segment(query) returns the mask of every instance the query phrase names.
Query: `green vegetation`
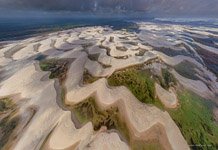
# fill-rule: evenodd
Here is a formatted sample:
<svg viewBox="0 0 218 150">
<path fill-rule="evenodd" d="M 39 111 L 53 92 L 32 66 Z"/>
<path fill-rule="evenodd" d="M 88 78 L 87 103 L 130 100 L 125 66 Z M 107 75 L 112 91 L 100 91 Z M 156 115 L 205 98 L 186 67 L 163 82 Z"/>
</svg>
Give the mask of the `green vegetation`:
<svg viewBox="0 0 218 150">
<path fill-rule="evenodd" d="M 46 59 L 48 60 L 43 60 L 40 62 L 40 66 L 43 71 L 50 71 L 51 73 L 49 77 L 50 79 L 59 78 L 60 81 L 62 81 L 66 78 L 66 74 L 68 70 L 69 66 L 70 65 L 72 61 L 69 59 Z"/>
<path fill-rule="evenodd" d="M 110 86 L 125 86 L 135 95 L 137 99 L 144 103 L 151 104 L 153 104 L 160 108 L 164 107 L 163 106 L 159 100 L 155 99 L 155 92 L 154 81 L 151 77 L 148 72 L 139 70 L 140 67 L 139 65 L 139 68 L 135 67 L 130 68 L 122 71 L 115 72 L 112 76 L 108 78 L 108 82 Z"/>
<path fill-rule="evenodd" d="M 162 69 L 162 77 L 159 77 L 159 79 L 161 86 L 167 90 L 172 86 L 176 85 L 177 83 L 175 82 L 177 82 L 175 78 L 168 70 L 169 69 Z"/>
<path fill-rule="evenodd" d="M 111 108 L 107 110 L 102 110 L 96 105 L 95 100 L 94 98 L 89 98 L 83 102 L 80 103 L 73 107 L 72 110 L 76 116 L 76 117 L 81 124 L 84 124 L 90 121 L 91 121 L 94 127 L 94 130 L 99 130 L 102 126 L 106 126 L 109 130 L 112 129 L 117 129 L 121 134 L 121 135 L 129 140 L 129 133 L 128 128 L 127 128 L 125 123 L 120 120 L 119 114 L 119 110 L 116 108 Z"/>
<path fill-rule="evenodd" d="M 12 99 L 8 98 L 4 98 L 0 99 L 0 119 L 1 117 L 0 124 L 0 149 L 2 149 L 6 144 L 9 140 L 20 119 L 19 117 L 11 117 L 14 113 L 16 109 L 16 105 L 13 103 Z"/>
<path fill-rule="evenodd" d="M 206 149 L 213 150 L 218 149 L 218 126 L 214 121 L 212 113 L 206 101 L 200 97 L 190 92 L 186 91 L 182 93 L 179 93 L 179 97 L 181 106 L 178 109 L 174 110 L 168 110 L 169 113 L 180 129 L 185 138 L 189 144 L 194 146 L 191 146 L 192 149 Z M 198 147 L 193 145 L 202 145 L 202 147 Z"/>
<path fill-rule="evenodd" d="M 74 113 L 76 117 L 81 124 L 84 124 L 90 121 L 92 122 L 95 131 L 99 130 L 102 126 L 106 126 L 108 130 L 113 129 L 114 129 L 118 130 L 121 136 L 130 143 L 130 145 L 131 149 L 136 150 L 141 150 L 139 149 L 146 150 L 153 150 L 162 149 L 162 147 L 159 142 L 158 140 L 144 141 L 138 141 L 134 139 L 131 138 L 130 132 L 125 122 L 121 119 L 122 117 L 120 116 L 118 108 L 112 107 L 110 109 L 106 110 L 102 110 L 96 105 L 95 100 L 94 98 L 89 98 L 84 101 L 78 104 L 71 109 Z"/>
<path fill-rule="evenodd" d="M 93 76 L 89 74 L 87 70 L 85 70 L 83 76 L 83 84 L 90 84 L 98 80 L 100 78 L 94 77 Z"/>
<path fill-rule="evenodd" d="M 167 110 L 180 129 L 185 138 L 190 145 L 192 149 L 218 149 L 218 126 L 213 119 L 213 115 L 208 102 L 200 97 L 192 93 L 187 91 L 182 91 L 184 92 L 179 93 L 178 97 L 180 100 L 180 107 L 176 109 L 169 109 Z M 130 68 L 125 70 L 114 73 L 108 80 L 109 85 L 114 86 L 119 86 L 123 85 L 127 87 L 141 102 L 152 104 L 159 107 L 159 108 L 163 108 L 159 101 L 155 99 L 154 94 L 154 81 L 151 77 L 150 73 L 146 71 L 143 71 L 135 66 L 134 68 Z M 161 81 L 163 87 L 168 88 L 171 86 L 176 85 L 176 80 L 172 74 L 166 69 L 162 69 L 162 77 L 158 80 Z M 159 145 L 154 144 L 151 148 L 151 150 L 154 145 L 154 148 Z M 138 149 L 137 145 L 135 145 L 135 149 Z"/>
<path fill-rule="evenodd" d="M 17 125 L 20 119 L 19 117 L 15 117 L 11 118 L 9 116 L 1 120 L 0 125 L 0 132 L 1 130 L 0 139 L 0 149 L 3 148 L 8 141 Z"/>
<path fill-rule="evenodd" d="M 178 73 L 184 77 L 194 80 L 199 80 L 199 78 L 194 74 L 197 74 L 197 71 L 195 69 L 199 68 L 194 64 L 188 61 L 184 61 L 180 63 L 174 67 L 174 68 Z"/>
<path fill-rule="evenodd" d="M 13 106 L 14 105 L 11 99 L 9 98 L 2 98 L 4 99 L 0 99 L 0 113 L 11 109 Z"/>
</svg>

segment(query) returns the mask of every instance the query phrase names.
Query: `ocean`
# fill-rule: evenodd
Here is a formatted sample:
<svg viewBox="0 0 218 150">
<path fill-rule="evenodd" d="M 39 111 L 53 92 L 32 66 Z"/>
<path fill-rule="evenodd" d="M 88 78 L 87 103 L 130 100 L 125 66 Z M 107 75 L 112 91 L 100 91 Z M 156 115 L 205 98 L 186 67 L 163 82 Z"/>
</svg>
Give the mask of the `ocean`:
<svg viewBox="0 0 218 150">
<path fill-rule="evenodd" d="M 43 33 L 62 30 L 67 29 L 75 28 L 76 27 L 97 26 L 109 26 L 113 28 L 114 29 L 120 29 L 124 28 L 133 29 L 137 29 L 134 23 L 132 22 L 126 21 L 122 19 L 113 19 L 85 18 L 55 18 L 51 17 L 53 18 L 32 18 L 34 19 L 28 18 L 0 18 L 0 41 L 6 41 L 24 39 L 29 37 L 38 35 Z"/>
<path fill-rule="evenodd" d="M 126 29 L 130 30 L 137 31 L 137 25 L 133 22 L 137 21 L 154 22 L 159 24 L 163 23 L 184 25 L 199 26 L 205 26 L 209 27 L 218 28 L 218 20 L 212 19 L 187 19 L 157 18 L 153 18 L 141 20 L 137 20 L 131 19 L 131 21 L 125 18 L 109 18 L 87 17 L 79 17 L 73 18 L 67 17 L 35 17 L 19 18 L 10 17 L 8 18 L 0 18 L 0 41 L 6 41 L 24 39 L 33 36 L 40 35 L 38 34 L 49 32 L 56 31 L 73 28 L 77 27 L 94 26 L 109 26 L 113 28 L 114 29 Z"/>
</svg>

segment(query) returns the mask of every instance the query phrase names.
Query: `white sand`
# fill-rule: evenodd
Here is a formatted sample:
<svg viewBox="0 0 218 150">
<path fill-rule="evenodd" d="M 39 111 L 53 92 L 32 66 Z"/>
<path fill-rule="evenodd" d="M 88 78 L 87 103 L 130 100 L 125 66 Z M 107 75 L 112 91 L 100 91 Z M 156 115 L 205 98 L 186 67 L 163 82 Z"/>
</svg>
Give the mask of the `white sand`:
<svg viewBox="0 0 218 150">
<path fill-rule="evenodd" d="M 158 97 L 164 105 L 165 107 L 170 108 L 176 108 L 178 105 L 178 100 L 176 95 L 172 89 L 171 89 L 168 91 L 164 89 L 158 84 L 156 83 L 155 85 L 156 93 Z"/>
<path fill-rule="evenodd" d="M 171 47 L 175 49 L 175 51 L 184 50 L 184 47 L 176 47 L 176 44 L 181 44 L 182 39 L 178 40 L 178 37 L 182 38 L 180 33 L 187 30 L 187 27 L 177 25 L 175 26 L 164 26 L 160 29 L 158 25 L 150 24 L 139 24 L 143 31 L 139 33 L 130 33 L 126 31 L 114 31 L 110 28 L 96 27 L 78 28 L 49 34 L 44 37 L 36 37 L 16 42 L 7 46 L 0 50 L 0 65 L 4 71 L 11 69 L 10 63 L 17 64 L 28 62 L 23 68 L 20 64 L 14 73 L 8 74 L 4 81 L 0 81 L 0 97 L 5 97 L 16 94 L 20 94 L 20 98 L 15 101 L 22 101 L 26 99 L 25 103 L 20 106 L 20 115 L 24 118 L 29 118 L 30 114 L 27 110 L 31 107 L 36 108 L 36 112 L 25 129 L 19 137 L 13 147 L 18 150 L 41 149 L 71 149 L 75 148 L 80 149 L 130 149 L 128 144 L 121 140 L 117 132 L 110 132 L 106 129 L 98 132 L 93 131 L 93 126 L 91 122 L 77 129 L 71 119 L 71 112 L 64 110 L 56 103 L 60 101 L 57 91 L 57 80 L 52 80 L 48 79 L 48 72 L 42 72 L 37 61 L 32 59 L 38 54 L 48 55 L 48 58 L 70 58 L 75 59 L 68 70 L 66 81 L 64 85 L 66 89 L 66 98 L 65 103 L 72 106 L 81 102 L 90 96 L 94 96 L 99 107 L 104 110 L 113 107 L 117 107 L 122 118 L 125 122 L 130 132 L 132 138 L 144 140 L 151 138 L 149 132 L 153 131 L 162 145 L 167 149 L 184 150 L 189 149 L 188 145 L 178 128 L 167 112 L 164 112 L 153 106 L 149 106 L 138 101 L 134 95 L 125 87 L 109 87 L 105 78 L 111 75 L 116 71 L 127 67 L 145 63 L 153 59 L 159 58 L 169 65 L 173 66 L 187 60 L 195 64 L 203 70 L 199 72 L 200 78 L 203 80 L 195 81 L 183 77 L 174 71 L 172 72 L 179 82 L 187 88 L 204 96 L 214 95 L 218 91 L 216 77 L 202 65 L 191 58 L 187 56 L 182 56 L 170 57 L 155 50 L 151 45 Z M 177 106 L 178 101 L 173 90 L 167 91 L 156 84 L 156 89 L 158 97 L 166 107 L 173 108 Z M 85 69 L 94 76 L 102 78 L 91 84 L 87 85 L 82 85 L 83 75 Z M 9 51 L 18 44 L 22 44 L 24 47 L 11 54 L 11 58 L 6 58 L 4 53 Z M 89 59 L 89 54 L 99 54 L 98 60 L 94 61 Z M 147 50 L 143 56 L 136 56 L 141 49 Z M 207 34 L 200 30 L 195 29 L 197 34 Z M 207 75 L 210 81 L 205 81 L 202 75 Z M 175 37 L 170 37 L 164 34 L 174 33 Z M 117 47 L 125 47 L 126 51 L 118 50 Z M 36 50 L 34 46 L 38 44 L 40 44 Z M 164 134 L 158 135 L 159 131 Z M 210 90 L 206 85 L 210 85 Z M 154 127 L 159 129 L 157 132 Z M 110 49 L 108 52 L 105 48 Z"/>
</svg>

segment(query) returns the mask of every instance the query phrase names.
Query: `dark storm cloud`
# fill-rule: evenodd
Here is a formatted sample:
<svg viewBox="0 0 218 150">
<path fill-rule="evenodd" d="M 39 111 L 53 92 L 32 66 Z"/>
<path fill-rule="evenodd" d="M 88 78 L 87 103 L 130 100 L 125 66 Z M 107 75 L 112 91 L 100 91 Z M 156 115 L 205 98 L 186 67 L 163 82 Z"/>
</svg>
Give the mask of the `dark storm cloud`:
<svg viewBox="0 0 218 150">
<path fill-rule="evenodd" d="M 129 9 L 133 6 L 134 7 L 132 4 L 132 0 L 0 0 L 0 5 L 5 7 L 22 8 L 34 8 L 38 9 L 57 10 L 85 10 L 89 11 L 90 10 L 94 10 L 100 8 L 114 8 L 119 7 L 122 9 Z M 141 0 L 137 0 L 139 1 Z"/>
<path fill-rule="evenodd" d="M 181 14 L 179 13 L 189 14 L 193 13 L 200 14 L 218 14 L 218 0 L 0 0 L 0 8 L 4 8 L 25 9 L 50 10 L 58 10 L 81 11 L 88 11 L 109 10 L 140 11 L 146 11 L 147 13 L 166 14 Z"/>
</svg>

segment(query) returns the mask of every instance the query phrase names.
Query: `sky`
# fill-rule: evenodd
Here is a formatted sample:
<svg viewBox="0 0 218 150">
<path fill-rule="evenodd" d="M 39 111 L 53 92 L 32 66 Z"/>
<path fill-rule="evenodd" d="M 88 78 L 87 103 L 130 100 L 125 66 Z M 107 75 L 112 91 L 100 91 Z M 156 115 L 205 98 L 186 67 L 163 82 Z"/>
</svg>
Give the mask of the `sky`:
<svg viewBox="0 0 218 150">
<path fill-rule="evenodd" d="M 137 11 L 144 12 L 147 14 L 157 16 L 178 16 L 182 15 L 187 16 L 191 15 L 196 16 L 213 16 L 218 17 L 218 0 L 0 0 L 0 9 L 9 10 L 7 11 L 16 10 L 23 10 L 56 11 L 68 11 L 97 12 L 103 12 L 101 11 L 108 12 L 106 11 L 115 12 L 120 12 Z"/>
</svg>

